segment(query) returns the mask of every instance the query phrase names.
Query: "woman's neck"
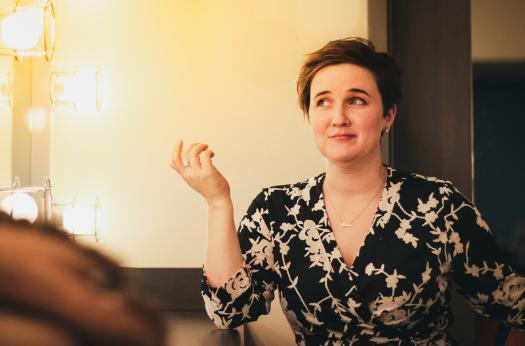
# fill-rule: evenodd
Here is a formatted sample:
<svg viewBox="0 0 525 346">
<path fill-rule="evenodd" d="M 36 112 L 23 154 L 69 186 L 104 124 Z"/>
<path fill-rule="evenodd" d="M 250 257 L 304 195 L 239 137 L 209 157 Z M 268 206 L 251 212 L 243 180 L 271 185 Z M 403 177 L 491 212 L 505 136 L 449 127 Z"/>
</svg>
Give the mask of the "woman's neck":
<svg viewBox="0 0 525 346">
<path fill-rule="evenodd" d="M 340 197 L 351 196 L 369 195 L 372 190 L 377 190 L 378 186 L 384 182 L 385 176 L 385 169 L 382 163 L 380 155 L 372 160 L 361 162 L 350 163 L 342 165 L 332 162 L 327 162 L 326 172 L 326 176 L 324 184 L 324 189 L 328 189 L 331 195 L 339 195 Z"/>
</svg>

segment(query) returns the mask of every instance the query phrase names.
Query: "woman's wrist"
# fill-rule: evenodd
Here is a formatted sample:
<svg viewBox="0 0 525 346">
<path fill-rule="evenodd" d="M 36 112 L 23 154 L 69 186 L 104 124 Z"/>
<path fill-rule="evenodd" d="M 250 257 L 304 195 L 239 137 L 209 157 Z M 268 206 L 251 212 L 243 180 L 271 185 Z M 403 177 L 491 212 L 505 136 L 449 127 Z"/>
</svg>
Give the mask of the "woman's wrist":
<svg viewBox="0 0 525 346">
<path fill-rule="evenodd" d="M 221 209 L 227 207 L 231 207 L 232 205 L 232 201 L 230 196 L 229 195 L 227 196 L 219 197 L 207 200 L 207 202 L 209 209 Z"/>
</svg>

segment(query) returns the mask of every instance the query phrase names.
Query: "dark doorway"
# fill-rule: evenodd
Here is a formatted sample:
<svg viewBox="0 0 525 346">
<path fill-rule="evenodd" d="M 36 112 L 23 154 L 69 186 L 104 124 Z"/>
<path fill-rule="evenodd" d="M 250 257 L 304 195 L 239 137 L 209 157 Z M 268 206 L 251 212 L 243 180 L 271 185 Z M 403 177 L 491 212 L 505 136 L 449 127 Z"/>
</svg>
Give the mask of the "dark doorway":
<svg viewBox="0 0 525 346">
<path fill-rule="evenodd" d="M 520 63 L 474 63 L 474 82 L 473 94 L 474 110 L 474 200 L 482 214 L 491 227 L 498 244 L 505 253 L 507 261 L 521 271 L 525 270 L 525 204 L 523 200 L 525 196 L 525 146 L 524 142 L 525 120 L 525 62 Z"/>
</svg>

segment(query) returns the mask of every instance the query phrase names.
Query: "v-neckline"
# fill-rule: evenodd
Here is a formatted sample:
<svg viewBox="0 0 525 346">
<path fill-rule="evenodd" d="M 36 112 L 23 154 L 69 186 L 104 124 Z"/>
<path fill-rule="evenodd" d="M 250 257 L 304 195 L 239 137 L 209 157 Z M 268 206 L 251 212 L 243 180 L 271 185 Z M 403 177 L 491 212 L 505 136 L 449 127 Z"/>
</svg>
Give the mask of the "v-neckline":
<svg viewBox="0 0 525 346">
<path fill-rule="evenodd" d="M 319 183 L 319 187 L 320 191 L 319 200 L 322 201 L 322 207 L 323 217 L 326 221 L 328 231 L 332 234 L 331 238 L 322 237 L 326 243 L 335 249 L 337 249 L 338 259 L 343 270 L 355 274 L 356 262 L 357 264 L 363 255 L 363 249 L 367 249 L 367 243 L 369 243 L 371 238 L 375 235 L 377 220 L 383 216 L 385 212 L 379 206 L 381 202 L 385 197 L 389 186 L 393 171 L 393 169 L 387 165 L 383 165 L 387 172 L 385 183 L 383 187 L 379 201 L 376 207 L 374 217 L 365 237 L 359 247 L 356 255 L 350 267 L 348 266 L 343 257 L 338 243 L 335 237 L 335 233 L 327 213 L 323 189 L 324 181 L 326 177 L 326 173 L 323 173 Z M 334 244 L 331 244 L 332 240 Z"/>
</svg>

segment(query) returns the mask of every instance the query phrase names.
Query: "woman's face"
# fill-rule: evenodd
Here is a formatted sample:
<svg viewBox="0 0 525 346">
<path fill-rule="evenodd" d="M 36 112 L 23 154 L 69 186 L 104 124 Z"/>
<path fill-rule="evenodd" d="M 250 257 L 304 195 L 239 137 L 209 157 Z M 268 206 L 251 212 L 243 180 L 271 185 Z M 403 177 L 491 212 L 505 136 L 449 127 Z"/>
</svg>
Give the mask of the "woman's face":
<svg viewBox="0 0 525 346">
<path fill-rule="evenodd" d="M 312 81 L 310 91 L 310 98 L 309 119 L 318 149 L 329 161 L 336 163 L 350 163 L 374 158 L 374 155 L 380 155 L 380 137 L 383 130 L 390 127 L 395 117 L 395 107 L 390 111 L 387 117 L 383 116 L 382 100 L 374 76 L 368 69 L 352 64 L 346 63 L 324 67 L 316 73 Z"/>
</svg>

